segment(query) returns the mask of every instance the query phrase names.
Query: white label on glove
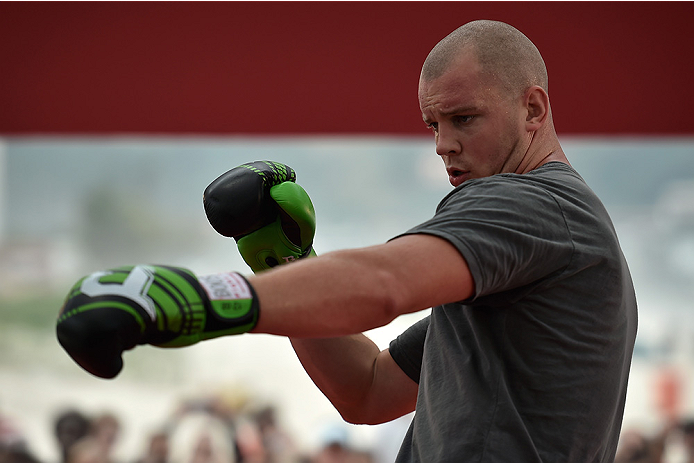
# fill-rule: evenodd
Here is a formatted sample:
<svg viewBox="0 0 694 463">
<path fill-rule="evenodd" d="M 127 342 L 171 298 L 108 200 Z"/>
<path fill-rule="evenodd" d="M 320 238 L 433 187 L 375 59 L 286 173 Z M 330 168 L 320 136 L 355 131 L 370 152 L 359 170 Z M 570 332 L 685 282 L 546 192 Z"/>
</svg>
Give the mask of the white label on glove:
<svg viewBox="0 0 694 463">
<path fill-rule="evenodd" d="M 122 284 L 104 284 L 99 281 L 101 277 L 114 273 L 110 271 L 102 272 L 97 272 L 84 279 L 80 288 L 80 291 L 88 296 L 93 297 L 111 295 L 124 297 L 136 303 L 144 309 L 149 315 L 152 320 L 156 320 L 156 311 L 154 302 L 148 295 L 149 288 L 154 280 L 154 275 L 155 271 L 151 266 L 138 265 L 133 268 Z"/>
<path fill-rule="evenodd" d="M 252 294 L 248 285 L 242 276 L 236 273 L 223 273 L 197 277 L 200 283 L 207 293 L 211 301 L 212 300 L 252 299 Z"/>
</svg>

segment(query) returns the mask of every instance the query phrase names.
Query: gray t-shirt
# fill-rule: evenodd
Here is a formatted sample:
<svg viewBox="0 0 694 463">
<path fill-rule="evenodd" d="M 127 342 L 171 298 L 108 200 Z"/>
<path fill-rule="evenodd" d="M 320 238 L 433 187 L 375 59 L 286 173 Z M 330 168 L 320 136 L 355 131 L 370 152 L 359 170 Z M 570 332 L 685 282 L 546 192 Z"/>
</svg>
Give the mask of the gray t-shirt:
<svg viewBox="0 0 694 463">
<path fill-rule="evenodd" d="M 612 223 L 603 205 L 578 174 L 567 164 L 552 161 L 527 174 L 502 174 L 465 182 L 442 200 L 434 217 L 405 234 L 425 233 L 441 237 L 452 243 L 464 257 L 475 281 L 475 294 L 468 300 L 432 308 L 432 314 L 403 333 L 389 345 L 394 360 L 420 387 L 415 415 L 396 462 L 442 463 L 447 462 L 553 462 L 562 463 L 613 462 L 619 435 L 637 323 L 636 301 L 631 278 Z"/>
</svg>

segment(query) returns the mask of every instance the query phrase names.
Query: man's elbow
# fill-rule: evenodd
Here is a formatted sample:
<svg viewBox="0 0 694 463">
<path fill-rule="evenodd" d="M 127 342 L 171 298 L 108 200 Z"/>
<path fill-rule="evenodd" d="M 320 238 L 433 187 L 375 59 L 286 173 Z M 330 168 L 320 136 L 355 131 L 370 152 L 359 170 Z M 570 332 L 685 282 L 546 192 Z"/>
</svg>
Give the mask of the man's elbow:
<svg viewBox="0 0 694 463">
<path fill-rule="evenodd" d="M 360 409 L 338 409 L 337 410 L 345 422 L 355 425 L 376 425 L 386 423 L 398 417 L 383 416 L 372 412 L 374 410 Z"/>
</svg>

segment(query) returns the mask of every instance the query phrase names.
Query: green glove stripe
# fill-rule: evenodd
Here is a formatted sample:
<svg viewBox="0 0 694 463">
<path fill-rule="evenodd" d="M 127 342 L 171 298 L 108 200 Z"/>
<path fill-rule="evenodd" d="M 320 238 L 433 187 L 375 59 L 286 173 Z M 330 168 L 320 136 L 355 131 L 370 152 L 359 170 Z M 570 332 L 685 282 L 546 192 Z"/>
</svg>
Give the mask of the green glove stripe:
<svg viewBox="0 0 694 463">
<path fill-rule="evenodd" d="M 295 181 L 295 172 L 287 166 L 285 164 L 277 163 L 270 161 L 264 161 L 273 171 L 276 175 L 276 182 L 281 183 L 287 181 Z"/>
<path fill-rule="evenodd" d="M 129 275 L 133 267 L 131 265 L 126 267 L 120 267 L 112 270 L 112 273 L 100 277 L 99 282 L 103 284 L 123 284 L 125 280 Z"/>
<path fill-rule="evenodd" d="M 173 334 L 189 334 L 193 332 L 202 330 L 205 322 L 205 311 L 201 296 L 195 289 L 191 280 L 195 278 L 191 274 L 173 267 L 157 266 L 149 285 L 140 289 L 142 296 L 150 300 L 153 305 L 155 321 L 146 316 L 146 321 L 142 318 L 145 314 L 140 314 L 137 318 L 143 330 L 146 324 L 155 323 L 157 332 L 169 332 Z M 140 301 L 134 300 L 120 290 L 135 267 L 125 266 L 114 269 L 98 278 L 98 284 L 113 297 L 120 294 L 124 301 L 131 302 L 130 313 L 137 307 L 147 313 L 147 308 L 142 306 Z M 80 297 L 82 293 L 82 284 L 86 277 L 76 284 L 70 294 L 70 298 Z"/>
<path fill-rule="evenodd" d="M 170 267 L 159 266 L 155 279 L 147 294 L 155 301 L 157 309 L 157 323 L 159 331 L 166 330 L 185 335 L 201 330 L 205 321 L 205 314 L 204 305 L 199 294 L 186 278 L 186 274 Z"/>
<path fill-rule="evenodd" d="M 190 326 L 191 311 L 189 306 L 196 303 L 191 303 L 174 294 L 170 289 L 165 287 L 167 283 L 155 280 L 149 290 L 148 294 L 154 301 L 157 313 L 157 326 L 159 331 L 163 330 L 178 333 L 185 331 L 185 326 Z M 170 312 L 178 312 L 178 316 L 174 313 Z"/>
<path fill-rule="evenodd" d="M 244 164 L 238 167 L 246 168 L 259 175 L 263 180 L 265 184 L 274 185 L 287 181 L 295 182 L 296 178 L 295 171 L 289 167 L 283 164 L 270 161 L 257 161 L 250 164 Z M 271 172 L 260 169 L 253 164 L 264 163 L 266 167 L 270 169 Z"/>
<path fill-rule="evenodd" d="M 67 319 L 80 313 L 92 310 L 106 308 L 115 308 L 123 310 L 131 314 L 140 326 L 141 332 L 145 332 L 146 325 L 139 311 L 126 302 L 120 302 L 112 299 L 98 301 L 78 306 L 68 311 L 61 314 L 56 323 L 60 323 Z"/>
<path fill-rule="evenodd" d="M 87 278 L 86 276 L 78 280 L 78 281 L 71 289 L 66 299 L 67 300 L 71 299 L 81 294 L 80 288 L 82 284 L 82 282 Z"/>
</svg>

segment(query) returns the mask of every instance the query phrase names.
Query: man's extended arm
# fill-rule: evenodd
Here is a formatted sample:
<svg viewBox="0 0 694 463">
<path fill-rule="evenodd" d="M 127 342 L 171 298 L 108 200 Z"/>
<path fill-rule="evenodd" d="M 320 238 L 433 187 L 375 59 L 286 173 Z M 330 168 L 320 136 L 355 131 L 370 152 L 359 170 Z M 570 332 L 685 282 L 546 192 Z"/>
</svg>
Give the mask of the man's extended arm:
<svg viewBox="0 0 694 463">
<path fill-rule="evenodd" d="M 346 420 L 353 423 L 374 424 L 389 421 L 414 410 L 418 387 L 395 363 L 387 349 L 382 351 L 363 334 L 353 334 L 386 324 L 398 315 L 423 309 L 443 303 L 465 299 L 473 293 L 473 282 L 466 262 L 454 247 L 445 240 L 430 235 L 412 235 L 399 238 L 383 245 L 356 250 L 332 253 L 259 275 L 250 279 L 256 290 L 261 304 L 260 320 L 254 331 L 292 336 L 292 344 L 307 373 Z"/>
<path fill-rule="evenodd" d="M 255 290 L 261 308 L 259 320 L 253 331 L 295 337 L 333 337 L 359 333 L 385 325 L 400 315 L 426 309 L 440 304 L 462 300 L 471 296 L 475 286 L 464 258 L 448 241 L 434 236 L 419 234 L 404 236 L 384 244 L 365 248 L 333 252 L 265 272 L 248 279 Z"/>
</svg>

